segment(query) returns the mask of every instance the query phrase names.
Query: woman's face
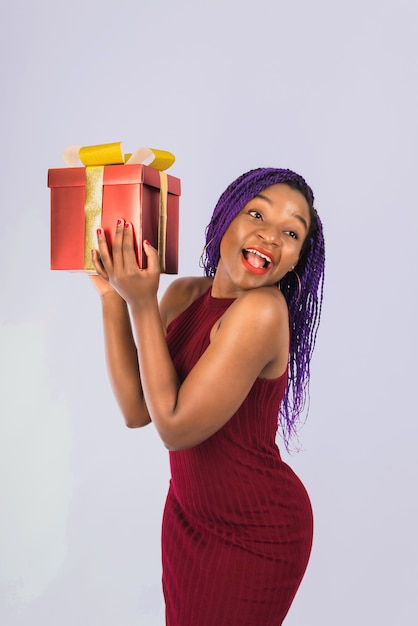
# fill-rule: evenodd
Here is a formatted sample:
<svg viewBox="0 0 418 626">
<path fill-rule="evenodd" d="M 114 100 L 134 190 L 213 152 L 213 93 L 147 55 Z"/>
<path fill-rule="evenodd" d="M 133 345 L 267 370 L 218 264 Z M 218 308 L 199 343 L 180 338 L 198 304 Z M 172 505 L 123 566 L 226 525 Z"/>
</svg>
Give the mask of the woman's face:
<svg viewBox="0 0 418 626">
<path fill-rule="evenodd" d="M 299 259 L 302 247 L 308 233 L 311 219 L 308 204 L 302 193 L 281 182 L 266 188 L 246 205 L 231 222 L 221 241 L 220 250 L 220 257 L 215 280 L 222 290 L 234 294 L 241 291 L 275 284 L 296 265 Z"/>
</svg>

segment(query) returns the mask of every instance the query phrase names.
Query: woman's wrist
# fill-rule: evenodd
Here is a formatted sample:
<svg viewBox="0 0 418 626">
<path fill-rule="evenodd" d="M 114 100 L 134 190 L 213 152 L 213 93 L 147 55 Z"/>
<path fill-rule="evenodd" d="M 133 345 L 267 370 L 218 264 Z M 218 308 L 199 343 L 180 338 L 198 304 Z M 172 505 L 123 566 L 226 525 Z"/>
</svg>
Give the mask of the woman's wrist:
<svg viewBox="0 0 418 626">
<path fill-rule="evenodd" d="M 125 301 L 120 295 L 119 293 L 114 290 L 100 294 L 100 297 L 103 309 L 124 309 L 128 307 Z"/>
<path fill-rule="evenodd" d="M 134 316 L 143 314 L 150 311 L 154 311 L 159 312 L 158 299 L 156 295 L 152 296 L 143 297 L 139 298 L 134 301 L 128 303 L 131 312 Z"/>
</svg>

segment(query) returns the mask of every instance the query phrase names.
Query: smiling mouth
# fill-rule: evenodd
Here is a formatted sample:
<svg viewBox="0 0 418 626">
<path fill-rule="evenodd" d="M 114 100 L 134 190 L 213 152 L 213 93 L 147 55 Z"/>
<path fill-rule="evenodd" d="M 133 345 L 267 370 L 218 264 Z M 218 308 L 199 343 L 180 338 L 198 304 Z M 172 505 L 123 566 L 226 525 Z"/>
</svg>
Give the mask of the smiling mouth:
<svg viewBox="0 0 418 626">
<path fill-rule="evenodd" d="M 249 248 L 243 250 L 243 254 L 244 258 L 250 266 L 256 270 L 267 270 L 272 263 L 272 259 L 268 256 L 258 250 Z"/>
<path fill-rule="evenodd" d="M 242 261 L 246 269 L 250 272 L 254 274 L 260 275 L 265 274 L 270 271 L 270 268 L 273 267 L 273 258 L 257 249 L 254 248 L 242 249 Z"/>
</svg>

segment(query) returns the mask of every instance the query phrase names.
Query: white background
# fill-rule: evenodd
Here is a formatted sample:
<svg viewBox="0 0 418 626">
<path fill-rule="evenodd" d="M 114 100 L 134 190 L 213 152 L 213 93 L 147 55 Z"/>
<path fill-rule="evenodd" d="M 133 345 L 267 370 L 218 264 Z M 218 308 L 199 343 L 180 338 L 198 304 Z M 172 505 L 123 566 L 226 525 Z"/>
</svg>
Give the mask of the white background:
<svg viewBox="0 0 418 626">
<path fill-rule="evenodd" d="M 49 271 L 49 192 L 46 186 L 47 168 L 61 166 L 61 152 L 67 145 L 124 141 L 127 152 L 143 145 L 171 150 L 178 158 L 170 173 L 182 178 L 180 275 L 201 273 L 198 263 L 205 228 L 217 198 L 229 182 L 248 169 L 260 166 L 289 167 L 304 175 L 313 188 L 327 238 L 327 279 L 323 318 L 312 368 L 310 416 L 300 435 L 304 451 L 291 457 L 282 453 L 306 484 L 315 509 L 316 537 L 309 567 L 285 626 L 410 625 L 417 620 L 417 507 L 416 308 L 417 219 L 418 5 L 415 0 L 291 0 L 213 0 L 204 3 L 197 0 L 74 0 L 67 2 L 16 0 L 1 5 L 0 324 L 1 411 L 0 430 L 0 622 L 6 626 L 163 626 L 164 612 L 160 581 L 160 522 L 168 481 L 167 453 L 152 427 L 136 432 L 125 428 L 110 391 L 104 366 L 99 299 L 86 276 Z"/>
</svg>

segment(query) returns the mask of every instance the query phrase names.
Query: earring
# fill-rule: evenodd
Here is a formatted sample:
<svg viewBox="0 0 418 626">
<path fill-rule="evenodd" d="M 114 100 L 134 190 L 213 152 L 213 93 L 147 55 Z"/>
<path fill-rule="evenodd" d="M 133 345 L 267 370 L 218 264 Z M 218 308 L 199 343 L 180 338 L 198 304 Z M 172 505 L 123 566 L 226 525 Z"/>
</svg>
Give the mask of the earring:
<svg viewBox="0 0 418 626">
<path fill-rule="evenodd" d="M 294 273 L 297 279 L 298 286 L 298 290 L 297 297 L 295 301 L 295 304 L 297 304 L 300 298 L 301 294 L 301 281 L 299 276 L 297 272 L 293 269 L 293 273 Z"/>
<path fill-rule="evenodd" d="M 208 248 L 213 241 L 215 239 L 213 238 L 209 240 L 204 247 L 201 254 L 199 258 L 199 267 L 203 268 L 204 270 L 204 265 L 203 260 L 204 262 L 204 257 Z"/>
</svg>

